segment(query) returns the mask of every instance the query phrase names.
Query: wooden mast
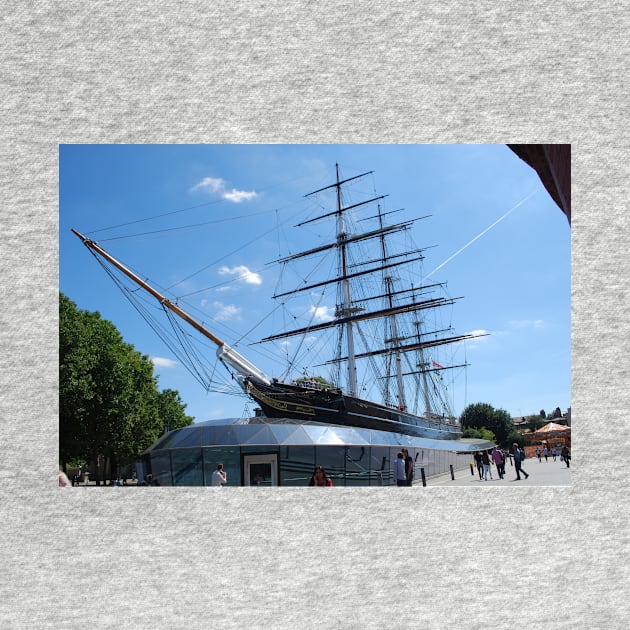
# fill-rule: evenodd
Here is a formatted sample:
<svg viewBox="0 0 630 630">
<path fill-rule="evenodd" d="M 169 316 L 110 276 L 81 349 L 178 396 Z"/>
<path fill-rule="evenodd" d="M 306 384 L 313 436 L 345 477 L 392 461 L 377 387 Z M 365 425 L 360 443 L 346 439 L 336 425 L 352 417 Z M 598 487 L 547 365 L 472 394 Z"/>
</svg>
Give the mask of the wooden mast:
<svg viewBox="0 0 630 630">
<path fill-rule="evenodd" d="M 225 364 L 233 368 L 241 377 L 246 378 L 250 377 L 267 384 L 271 383 L 271 379 L 257 367 L 187 313 L 176 304 L 167 298 L 143 280 L 94 242 L 72 228 L 72 232 L 90 249 L 97 253 L 145 290 L 164 306 L 173 312 L 207 338 L 217 345 L 217 357 Z"/>
<path fill-rule="evenodd" d="M 351 289 L 348 274 L 346 244 L 344 240 L 346 237 L 344 216 L 342 207 L 341 192 L 341 183 L 339 173 L 339 166 L 336 162 L 336 177 L 337 181 L 336 185 L 337 201 L 338 223 L 338 238 L 340 242 L 340 256 L 341 286 L 343 299 L 341 311 L 344 316 L 350 315 L 352 307 Z M 357 371 L 355 359 L 354 334 L 352 321 L 348 320 L 345 325 L 346 331 L 346 338 L 348 358 L 348 393 L 353 396 L 357 396 Z"/>
<path fill-rule="evenodd" d="M 219 347 L 224 346 L 225 342 L 204 327 L 176 304 L 168 299 L 140 278 L 125 266 L 109 254 L 97 244 L 72 228 L 72 232 L 81 239 L 86 246 L 96 252 L 148 292 L 163 305 L 171 310 L 205 336 L 215 343 Z"/>
</svg>

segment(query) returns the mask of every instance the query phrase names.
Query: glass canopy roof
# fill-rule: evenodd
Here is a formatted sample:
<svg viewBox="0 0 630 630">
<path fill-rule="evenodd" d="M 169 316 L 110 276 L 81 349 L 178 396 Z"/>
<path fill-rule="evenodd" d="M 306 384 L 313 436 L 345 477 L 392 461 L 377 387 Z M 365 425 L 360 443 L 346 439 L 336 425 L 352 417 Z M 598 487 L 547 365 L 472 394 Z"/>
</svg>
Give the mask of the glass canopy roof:
<svg viewBox="0 0 630 630">
<path fill-rule="evenodd" d="M 317 423 L 300 423 L 296 421 L 272 422 L 257 417 L 248 419 L 228 419 L 199 423 L 167 433 L 155 442 L 144 454 L 148 454 L 157 450 L 202 447 L 225 446 L 283 446 L 294 445 L 382 446 L 419 448 L 442 451 L 469 452 L 491 448 L 495 445 L 488 441 L 476 439 L 454 440 L 441 440 L 414 437 L 398 433 Z"/>
</svg>

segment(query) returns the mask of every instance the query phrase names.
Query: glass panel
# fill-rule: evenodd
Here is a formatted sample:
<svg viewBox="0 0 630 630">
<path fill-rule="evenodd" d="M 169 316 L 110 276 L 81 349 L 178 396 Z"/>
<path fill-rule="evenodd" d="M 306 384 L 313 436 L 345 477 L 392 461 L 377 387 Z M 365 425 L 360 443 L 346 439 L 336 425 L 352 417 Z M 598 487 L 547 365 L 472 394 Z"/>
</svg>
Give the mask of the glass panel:
<svg viewBox="0 0 630 630">
<path fill-rule="evenodd" d="M 309 445 L 312 441 L 308 436 L 306 432 L 302 426 L 282 425 L 278 424 L 270 427 L 276 437 L 279 444 L 286 445 L 294 444 L 297 445 Z"/>
<path fill-rule="evenodd" d="M 153 480 L 153 485 L 168 486 L 172 485 L 170 457 L 170 451 L 161 450 L 161 451 L 151 455 L 151 468 Z"/>
<path fill-rule="evenodd" d="M 328 427 L 324 425 L 320 426 L 315 426 L 305 425 L 304 429 L 310 439 L 309 441 L 316 444 L 339 444 L 340 441 L 336 434 Z"/>
<path fill-rule="evenodd" d="M 218 426 L 216 427 L 209 427 L 207 439 L 208 439 L 207 445 L 239 445 L 239 440 L 232 426 Z M 244 429 L 249 427 L 240 427 Z"/>
<path fill-rule="evenodd" d="M 342 427 L 338 427 L 329 427 L 326 433 L 326 437 L 323 439 L 327 442 L 331 442 L 356 445 L 369 444 L 366 436 L 362 435 L 360 431 L 352 428 Z"/>
<path fill-rule="evenodd" d="M 346 447 L 345 458 L 345 486 L 366 486 L 370 484 L 370 446 L 350 446 Z"/>
<path fill-rule="evenodd" d="M 174 442 L 176 438 L 176 432 L 171 432 L 162 436 L 149 448 L 153 450 L 162 450 L 171 447 Z"/>
<path fill-rule="evenodd" d="M 200 448 L 196 449 L 192 449 L 172 450 L 171 457 L 173 476 L 173 485 L 198 486 L 203 485 L 202 453 Z"/>
<path fill-rule="evenodd" d="M 390 447 L 372 446 L 370 456 L 370 485 L 380 486 L 387 485 L 391 485 L 393 481 L 390 456 Z"/>
<path fill-rule="evenodd" d="M 280 448 L 279 454 L 280 468 L 280 486 L 307 486 L 315 466 L 315 447 L 311 446 L 285 446 Z"/>
<path fill-rule="evenodd" d="M 172 433 L 176 433 L 176 438 L 173 445 L 179 448 L 186 447 L 201 446 L 202 442 L 203 431 L 197 431 L 194 427 L 190 427 Z"/>
<path fill-rule="evenodd" d="M 227 447 L 207 448 L 203 449 L 203 469 L 204 485 L 209 486 L 211 485 L 212 474 L 217 467 L 217 463 L 223 463 L 223 468 L 227 475 L 227 482 L 224 486 L 242 486 L 240 454 L 240 447 Z"/>
<path fill-rule="evenodd" d="M 345 485 L 345 455 L 346 447 L 342 446 L 316 446 L 316 465 L 323 467 L 328 477 L 332 478 L 333 482 L 335 486 L 341 486 Z"/>
<path fill-rule="evenodd" d="M 256 430 L 252 431 L 250 436 L 249 434 L 245 440 L 242 436 L 241 439 L 241 443 L 245 443 L 257 445 L 275 445 L 277 442 L 277 438 L 268 426 L 260 426 L 252 425 L 251 428 Z"/>
<path fill-rule="evenodd" d="M 249 472 L 250 486 L 272 486 L 272 462 L 264 462 L 262 463 L 249 463 Z"/>
<path fill-rule="evenodd" d="M 244 454 L 259 454 L 257 453 L 266 454 L 278 454 L 278 448 L 273 445 L 256 445 L 252 446 L 248 445 L 243 445 L 241 448 L 241 452 Z"/>
</svg>

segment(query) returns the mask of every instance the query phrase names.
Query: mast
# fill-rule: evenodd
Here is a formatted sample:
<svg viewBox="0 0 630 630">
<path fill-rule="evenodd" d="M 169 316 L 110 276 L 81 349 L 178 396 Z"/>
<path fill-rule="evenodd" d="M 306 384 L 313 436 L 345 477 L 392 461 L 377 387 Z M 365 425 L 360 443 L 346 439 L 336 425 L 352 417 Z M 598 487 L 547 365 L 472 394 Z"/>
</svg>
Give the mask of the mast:
<svg viewBox="0 0 630 630">
<path fill-rule="evenodd" d="M 345 224 L 341 196 L 341 182 L 339 172 L 339 166 L 336 162 L 336 185 L 337 201 L 338 237 L 340 244 L 339 250 L 342 302 L 340 310 L 340 315 L 345 316 L 351 315 L 352 303 L 350 281 L 348 277 L 348 268 L 347 261 Z M 347 321 L 345 325 L 346 333 L 347 349 L 348 361 L 347 365 L 348 373 L 348 393 L 352 396 L 357 396 L 357 374 L 355 358 L 354 339 L 354 334 L 352 321 Z"/>
<path fill-rule="evenodd" d="M 183 309 L 160 293 L 154 288 L 135 274 L 96 243 L 72 228 L 72 232 L 92 251 L 102 257 L 146 291 L 162 305 L 170 310 L 194 328 L 204 336 L 212 341 L 217 347 L 217 356 L 226 367 L 231 367 L 243 378 L 249 377 L 266 384 L 271 384 L 271 379 L 263 372 L 187 313 Z"/>
<path fill-rule="evenodd" d="M 429 389 L 427 371 L 428 364 L 426 362 L 424 354 L 424 349 L 421 345 L 418 349 L 418 367 L 421 367 L 421 376 L 423 384 L 422 388 L 426 413 L 431 411 L 429 396 Z M 416 332 L 418 344 L 421 344 L 421 334 L 420 330 L 421 326 L 421 322 L 417 320 L 413 322 L 416 328 Z"/>
<path fill-rule="evenodd" d="M 398 389 L 398 405 L 401 410 L 406 410 L 407 404 L 406 405 L 405 389 L 402 374 L 401 354 L 398 348 L 400 344 L 400 340 L 397 326 L 396 315 L 392 313 L 390 316 L 390 323 L 392 335 L 391 341 L 395 349 L 394 355 L 396 378 Z M 393 296 L 393 276 L 384 274 L 383 279 L 385 286 L 385 294 L 389 309 L 394 309 Z M 385 239 L 385 235 L 381 234 L 381 247 L 383 266 L 388 261 L 388 257 Z M 379 225 L 382 230 L 383 227 L 383 219 L 379 203 L 378 208 L 378 215 Z"/>
<path fill-rule="evenodd" d="M 347 365 L 346 393 L 352 396 L 358 395 L 358 378 L 357 361 L 366 358 L 372 363 L 372 357 L 382 356 L 386 363 L 395 363 L 386 367 L 388 378 L 395 379 L 398 400 L 390 402 L 389 387 L 384 387 L 385 402 L 406 410 L 408 405 L 403 368 L 404 354 L 411 352 L 417 353 L 434 346 L 459 342 L 472 336 L 468 335 L 431 340 L 420 337 L 419 325 L 415 331 L 406 331 L 403 319 L 406 315 L 419 310 L 436 308 L 451 304 L 459 298 L 436 298 L 418 301 L 415 296 L 443 283 L 435 283 L 397 290 L 394 268 L 409 265 L 424 259 L 422 248 L 391 254 L 386 239 L 390 235 L 408 230 L 413 223 L 422 217 L 389 225 L 385 225 L 384 216 L 393 212 L 383 213 L 379 203 L 375 214 L 360 221 L 377 220 L 377 228 L 360 233 L 350 233 L 346 212 L 383 199 L 386 195 L 378 196 L 356 203 L 342 198 L 342 185 L 370 174 L 369 172 L 342 180 L 339 164 L 336 162 L 336 182 L 305 195 L 306 198 L 324 191 L 336 192 L 336 209 L 298 223 L 297 227 L 325 219 L 336 218 L 336 237 L 334 241 L 280 258 L 277 263 L 285 264 L 336 249 L 337 259 L 337 276 L 302 285 L 291 290 L 275 293 L 274 300 L 334 284 L 337 288 L 337 309 L 332 320 L 274 334 L 261 339 L 261 343 L 318 332 L 335 327 L 340 331 L 336 357 L 319 365 Z M 359 353 L 355 346 L 357 332 L 362 335 L 360 325 L 363 321 L 384 317 L 390 332 L 384 340 L 384 347 Z M 379 273 L 383 288 L 382 295 L 360 296 L 353 290 L 352 283 L 360 278 Z M 349 253 L 354 246 L 371 239 L 379 239 L 379 252 L 373 259 L 363 258 L 352 262 Z M 366 309 L 365 303 L 376 299 L 384 300 L 383 308 L 375 310 Z M 427 392 L 429 384 L 425 374 L 425 407 L 430 408 Z"/>
</svg>

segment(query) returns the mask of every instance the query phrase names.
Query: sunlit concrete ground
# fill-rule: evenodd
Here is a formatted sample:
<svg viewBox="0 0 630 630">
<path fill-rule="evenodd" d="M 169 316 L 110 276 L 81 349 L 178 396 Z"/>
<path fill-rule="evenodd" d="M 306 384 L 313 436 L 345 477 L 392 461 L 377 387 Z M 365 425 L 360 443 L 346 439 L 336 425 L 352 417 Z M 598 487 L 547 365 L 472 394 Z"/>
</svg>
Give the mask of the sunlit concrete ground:
<svg viewBox="0 0 630 630">
<path fill-rule="evenodd" d="M 516 486 L 571 486 L 571 468 L 567 468 L 565 462 L 561 462 L 558 456 L 555 463 L 551 457 L 546 462 L 544 456 L 541 462 L 535 457 L 526 460 L 523 464 L 523 468 L 530 475 L 527 480 L 522 474 L 520 481 L 515 480 L 516 476 L 514 465 L 507 461 L 504 479 L 499 479 L 496 467 L 492 464 L 491 469 L 493 479 L 488 481 L 480 480 L 476 467 L 472 476 L 469 467 L 463 470 L 455 471 L 455 480 L 451 479 L 450 473 L 427 479 L 427 488 L 439 486 L 471 486 L 475 487 Z M 414 485 L 423 488 L 421 480 L 414 480 Z M 569 462 L 573 468 L 573 459 Z"/>
</svg>

